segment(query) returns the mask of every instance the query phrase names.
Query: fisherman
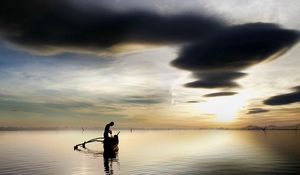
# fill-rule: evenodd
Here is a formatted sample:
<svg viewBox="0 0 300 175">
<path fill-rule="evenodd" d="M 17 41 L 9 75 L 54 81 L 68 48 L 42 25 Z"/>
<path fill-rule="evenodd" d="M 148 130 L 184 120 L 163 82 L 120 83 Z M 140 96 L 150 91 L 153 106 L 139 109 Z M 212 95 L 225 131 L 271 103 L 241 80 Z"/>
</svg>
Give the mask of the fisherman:
<svg viewBox="0 0 300 175">
<path fill-rule="evenodd" d="M 112 138 L 109 136 L 109 133 L 112 134 L 112 132 L 110 128 L 110 127 L 114 126 L 114 122 L 112 122 L 108 123 L 105 127 L 104 134 L 104 139 Z"/>
</svg>

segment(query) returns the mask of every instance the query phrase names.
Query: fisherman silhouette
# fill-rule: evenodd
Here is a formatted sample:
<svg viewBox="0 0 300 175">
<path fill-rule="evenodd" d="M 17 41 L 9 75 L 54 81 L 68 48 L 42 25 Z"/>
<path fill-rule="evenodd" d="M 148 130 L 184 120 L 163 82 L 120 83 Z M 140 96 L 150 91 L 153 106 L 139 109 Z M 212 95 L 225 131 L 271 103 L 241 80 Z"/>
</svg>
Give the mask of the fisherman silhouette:
<svg viewBox="0 0 300 175">
<path fill-rule="evenodd" d="M 108 135 L 111 134 L 112 134 L 112 132 L 110 128 L 110 127 L 114 126 L 114 122 L 112 122 L 108 123 L 105 127 L 104 134 L 104 139 L 107 139 L 112 138 Z"/>
</svg>

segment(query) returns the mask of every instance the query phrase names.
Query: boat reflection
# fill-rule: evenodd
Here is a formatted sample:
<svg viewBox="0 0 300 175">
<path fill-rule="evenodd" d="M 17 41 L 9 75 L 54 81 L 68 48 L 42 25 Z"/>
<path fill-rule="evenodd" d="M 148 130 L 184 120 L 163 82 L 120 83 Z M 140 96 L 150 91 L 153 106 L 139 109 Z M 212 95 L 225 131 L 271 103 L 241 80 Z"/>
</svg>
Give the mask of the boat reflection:
<svg viewBox="0 0 300 175">
<path fill-rule="evenodd" d="M 113 175 L 114 173 L 113 168 L 113 164 L 116 163 L 119 167 L 118 155 L 118 151 L 106 151 L 106 149 L 103 153 L 103 157 L 104 169 L 106 175 Z"/>
<path fill-rule="evenodd" d="M 113 168 L 116 164 L 118 168 L 120 166 L 118 156 L 118 150 L 114 151 L 110 150 L 99 151 L 87 148 L 84 148 L 80 149 L 76 149 L 76 151 L 78 151 L 87 155 L 92 155 L 92 156 L 97 158 L 99 157 L 103 157 L 103 161 L 104 171 L 106 175 L 113 175 L 114 173 L 114 172 Z"/>
</svg>

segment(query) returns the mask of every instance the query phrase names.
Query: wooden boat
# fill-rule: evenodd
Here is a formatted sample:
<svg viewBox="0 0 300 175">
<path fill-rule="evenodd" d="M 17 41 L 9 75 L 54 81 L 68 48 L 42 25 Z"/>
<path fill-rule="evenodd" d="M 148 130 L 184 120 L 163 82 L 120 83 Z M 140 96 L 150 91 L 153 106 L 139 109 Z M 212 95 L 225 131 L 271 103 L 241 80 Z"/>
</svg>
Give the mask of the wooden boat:
<svg viewBox="0 0 300 175">
<path fill-rule="evenodd" d="M 115 136 L 107 139 L 104 139 L 103 143 L 103 147 L 105 152 L 117 152 L 119 150 L 118 146 L 119 142 L 118 133 L 117 135 L 113 135 Z"/>
<path fill-rule="evenodd" d="M 117 132 L 119 133 L 113 136 L 115 137 L 108 138 L 103 140 L 103 137 L 95 138 L 76 145 L 74 146 L 74 150 L 78 150 L 80 151 L 79 147 L 86 149 L 86 144 L 88 143 L 97 142 L 101 142 L 103 143 L 104 155 L 105 157 L 114 158 L 117 154 L 119 149 L 118 147 L 119 141 L 118 134 L 121 132 Z"/>
</svg>

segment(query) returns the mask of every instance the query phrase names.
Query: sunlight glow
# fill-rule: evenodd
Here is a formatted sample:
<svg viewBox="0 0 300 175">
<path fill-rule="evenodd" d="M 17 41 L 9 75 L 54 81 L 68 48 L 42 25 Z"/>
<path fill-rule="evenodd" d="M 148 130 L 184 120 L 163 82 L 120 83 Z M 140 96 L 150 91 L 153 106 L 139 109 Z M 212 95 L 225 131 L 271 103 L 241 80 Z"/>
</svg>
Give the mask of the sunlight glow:
<svg viewBox="0 0 300 175">
<path fill-rule="evenodd" d="M 216 120 L 219 122 L 229 122 L 234 121 L 235 118 L 237 114 L 246 104 L 247 100 L 251 97 L 251 93 L 249 92 L 244 92 L 233 96 L 223 97 L 225 96 L 219 97 L 214 97 L 206 102 L 201 104 L 200 103 L 200 108 L 210 114 L 214 114 L 216 116 Z"/>
</svg>

